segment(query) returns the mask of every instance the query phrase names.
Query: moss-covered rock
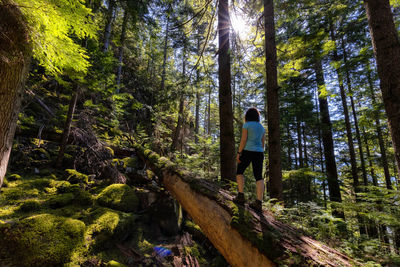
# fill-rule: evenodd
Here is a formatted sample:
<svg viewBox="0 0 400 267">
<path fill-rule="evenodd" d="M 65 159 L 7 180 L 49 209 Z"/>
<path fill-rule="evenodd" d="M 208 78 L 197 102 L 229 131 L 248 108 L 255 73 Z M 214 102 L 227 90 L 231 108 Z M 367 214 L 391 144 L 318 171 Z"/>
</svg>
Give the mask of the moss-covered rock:
<svg viewBox="0 0 400 267">
<path fill-rule="evenodd" d="M 8 223 L 0 225 L 0 247 L 5 248 L 0 251 L 1 262 L 13 266 L 58 266 L 64 263 L 69 262 L 70 256 L 75 249 L 82 244 L 84 237 L 85 224 L 81 221 L 73 219 L 46 214 L 41 214 L 26 218 L 17 223 L 12 224 Z"/>
<path fill-rule="evenodd" d="M 40 202 L 36 200 L 31 199 L 24 202 L 19 206 L 19 210 L 23 212 L 29 212 L 36 211 L 40 211 L 42 207 Z"/>
<path fill-rule="evenodd" d="M 75 198 L 74 203 L 76 203 L 83 206 L 90 205 L 92 205 L 94 202 L 94 197 L 88 192 L 84 190 L 81 189 L 74 192 L 74 196 Z"/>
<path fill-rule="evenodd" d="M 21 176 L 17 174 L 12 174 L 8 176 L 7 175 L 7 180 L 9 181 L 13 181 L 20 180 L 21 178 Z"/>
<path fill-rule="evenodd" d="M 89 182 L 89 176 L 85 174 L 79 172 L 73 169 L 67 169 L 65 170 L 68 174 L 67 180 L 71 183 L 74 184 L 81 183 L 88 184 Z"/>
<path fill-rule="evenodd" d="M 56 185 L 56 181 L 52 179 L 42 178 L 38 179 L 35 179 L 31 181 L 30 182 L 31 186 L 36 188 L 40 190 L 43 190 L 45 188 L 50 188 L 55 186 Z"/>
<path fill-rule="evenodd" d="M 89 245 L 97 250 L 100 249 L 108 248 L 114 245 L 115 243 L 124 241 L 127 237 L 135 231 L 135 217 L 131 214 L 117 211 L 105 208 L 98 208 L 90 215 L 94 217 L 94 219 L 88 227 L 86 233 L 86 240 L 89 240 Z"/>
<path fill-rule="evenodd" d="M 135 191 L 129 186 L 125 184 L 112 184 L 104 189 L 97 197 L 97 203 L 102 206 L 126 212 L 133 212 L 137 210 L 139 203 L 138 197 L 136 195 Z"/>
<path fill-rule="evenodd" d="M 55 188 L 56 187 L 58 193 L 66 193 L 71 192 L 71 183 L 67 181 L 60 181 L 56 184 Z M 79 187 L 78 184 L 77 187 Z"/>
<path fill-rule="evenodd" d="M 54 209 L 63 207 L 68 205 L 72 203 L 73 202 L 75 197 L 73 193 L 65 193 L 63 194 L 59 194 L 52 197 L 47 201 L 47 205 L 48 204 L 50 208 L 54 208 Z"/>
</svg>

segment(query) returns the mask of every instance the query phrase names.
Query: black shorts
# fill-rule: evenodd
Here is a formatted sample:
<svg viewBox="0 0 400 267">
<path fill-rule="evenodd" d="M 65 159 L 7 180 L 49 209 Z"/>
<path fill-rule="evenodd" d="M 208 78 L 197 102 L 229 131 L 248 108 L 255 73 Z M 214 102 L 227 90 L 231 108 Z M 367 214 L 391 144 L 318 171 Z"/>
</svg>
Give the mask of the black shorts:
<svg viewBox="0 0 400 267">
<path fill-rule="evenodd" d="M 237 174 L 243 174 L 246 169 L 249 165 L 251 163 L 252 163 L 253 171 L 254 176 L 256 181 L 261 180 L 262 180 L 262 169 L 263 165 L 264 153 L 263 152 L 259 152 L 243 150 L 242 154 L 239 158 L 240 162 L 237 167 Z"/>
</svg>

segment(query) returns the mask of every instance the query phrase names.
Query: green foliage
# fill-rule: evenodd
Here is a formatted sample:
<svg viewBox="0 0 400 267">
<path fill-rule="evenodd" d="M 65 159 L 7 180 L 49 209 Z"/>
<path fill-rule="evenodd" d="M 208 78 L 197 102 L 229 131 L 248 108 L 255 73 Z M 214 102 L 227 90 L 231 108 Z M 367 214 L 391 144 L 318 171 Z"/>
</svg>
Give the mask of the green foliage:
<svg viewBox="0 0 400 267">
<path fill-rule="evenodd" d="M 7 247 L 7 250 L 1 250 L 2 257 L 6 256 L 9 263 L 13 265 L 32 266 L 43 266 L 60 265 L 69 261 L 71 255 L 76 247 L 83 243 L 85 224 L 81 221 L 73 219 L 55 216 L 48 214 L 41 214 L 26 218 L 15 224 L 4 224 L 0 225 L 0 243 L 2 248 Z"/>
<path fill-rule="evenodd" d="M 97 199 L 97 203 L 102 206 L 107 207 L 118 210 L 127 212 L 136 211 L 138 207 L 139 201 L 134 190 L 129 186 L 125 184 L 114 184 L 107 187 L 98 195 Z"/>
<path fill-rule="evenodd" d="M 91 18 L 91 10 L 86 7 L 83 1 L 53 0 L 37 0 L 33 1 L 25 0 L 17 0 L 23 13 L 24 13 L 31 28 L 31 38 L 33 45 L 33 50 L 35 58 L 52 74 L 65 73 L 72 75 L 81 75 L 85 74 L 89 66 L 88 58 L 84 49 L 74 40 L 73 36 L 81 40 L 88 37 L 95 37 L 96 28 Z"/>
</svg>

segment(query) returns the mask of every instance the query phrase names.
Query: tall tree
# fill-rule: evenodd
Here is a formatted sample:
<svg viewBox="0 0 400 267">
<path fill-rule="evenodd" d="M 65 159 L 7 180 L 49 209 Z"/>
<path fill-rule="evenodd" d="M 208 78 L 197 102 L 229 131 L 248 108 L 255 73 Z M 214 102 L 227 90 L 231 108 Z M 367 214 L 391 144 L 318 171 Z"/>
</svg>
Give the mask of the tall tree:
<svg viewBox="0 0 400 267">
<path fill-rule="evenodd" d="M 358 192 L 358 187 L 359 183 L 357 166 L 352 131 L 350 123 L 350 118 L 347 103 L 347 99 L 345 90 L 343 82 L 343 75 L 339 68 L 335 68 L 338 76 L 339 86 L 342 104 L 345 121 L 345 125 L 346 131 L 347 141 L 350 154 L 350 158 L 351 172 L 353 180 L 353 184 L 355 192 Z M 336 37 L 335 30 L 331 21 L 330 26 L 330 31 L 331 39 L 335 44 L 335 48 L 333 51 L 333 60 L 337 62 L 340 60 L 337 50 Z"/>
<path fill-rule="evenodd" d="M 229 4 L 228 0 L 220 0 L 218 6 L 218 31 L 219 43 L 218 58 L 219 99 L 220 136 L 220 152 L 221 174 L 221 179 L 226 180 L 234 180 L 235 178 L 236 169 L 235 156 L 236 156 L 235 149 L 235 144 L 233 122 L 232 97 L 231 86 L 231 80 L 230 47 L 229 35 L 230 29 Z"/>
<path fill-rule="evenodd" d="M 319 94 L 320 121 L 321 123 L 322 141 L 324 149 L 324 155 L 326 166 L 326 171 L 328 183 L 329 195 L 331 201 L 340 202 L 342 201 L 339 183 L 335 158 L 334 151 L 334 147 L 332 131 L 332 126 L 331 122 L 330 117 L 326 92 L 323 92 L 324 88 L 326 87 L 323 72 L 321 59 L 317 57 L 315 60 L 315 65 L 314 65 Z"/>
<path fill-rule="evenodd" d="M 270 197 L 282 201 L 282 182 L 281 159 L 281 144 L 279 104 L 277 73 L 277 58 L 275 38 L 274 6 L 273 0 L 264 0 L 264 14 L 265 36 L 265 51 L 266 59 L 265 63 L 266 69 L 267 118 L 268 128 L 268 146 L 269 168 L 269 173 Z"/>
<path fill-rule="evenodd" d="M 117 79 L 116 77 L 117 83 L 117 93 L 119 92 L 120 88 L 121 79 L 122 75 L 123 57 L 124 46 L 125 44 L 127 27 L 129 15 L 128 10 L 128 8 L 126 8 L 124 12 L 120 40 L 120 45 L 118 49 L 118 60 Z"/>
<path fill-rule="evenodd" d="M 114 16 L 116 5 L 116 1 L 114 0 L 110 0 L 108 1 L 108 5 L 106 21 L 104 32 L 103 48 L 103 52 L 107 52 L 108 51 L 111 39 L 112 27 L 112 25 L 114 21 Z"/>
<path fill-rule="evenodd" d="M 397 30 L 394 23 L 389 0 L 364 0 L 365 9 L 366 9 L 374 53 L 376 60 L 378 73 L 383 100 L 388 120 L 389 127 L 394 148 L 395 157 L 397 162 L 397 168 L 400 169 L 400 74 L 400 42 Z"/>
<path fill-rule="evenodd" d="M 29 64 L 29 60 L 31 52 L 31 47 L 29 43 L 29 32 L 23 15 L 17 6 L 13 4 L 9 0 L 4 0 L 0 6 L 0 59 L 0 90 L 1 94 L 0 101 L 0 188 L 2 185 L 7 168 L 18 117 L 26 74 Z"/>
</svg>

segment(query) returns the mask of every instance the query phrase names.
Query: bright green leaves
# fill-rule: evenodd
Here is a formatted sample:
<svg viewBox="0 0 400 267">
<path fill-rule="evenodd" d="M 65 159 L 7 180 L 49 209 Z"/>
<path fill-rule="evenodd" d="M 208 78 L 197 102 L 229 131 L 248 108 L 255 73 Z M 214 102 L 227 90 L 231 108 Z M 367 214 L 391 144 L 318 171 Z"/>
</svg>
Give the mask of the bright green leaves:
<svg viewBox="0 0 400 267">
<path fill-rule="evenodd" d="M 83 39 L 87 37 L 95 37 L 96 26 L 94 25 L 90 16 L 92 11 L 85 6 L 83 0 L 16 0 L 26 17 L 31 29 L 31 38 L 33 45 L 34 56 L 45 69 L 52 74 L 68 74 L 74 76 L 81 76 L 85 74 L 89 66 L 88 57 L 85 49 L 78 43 Z"/>
</svg>

